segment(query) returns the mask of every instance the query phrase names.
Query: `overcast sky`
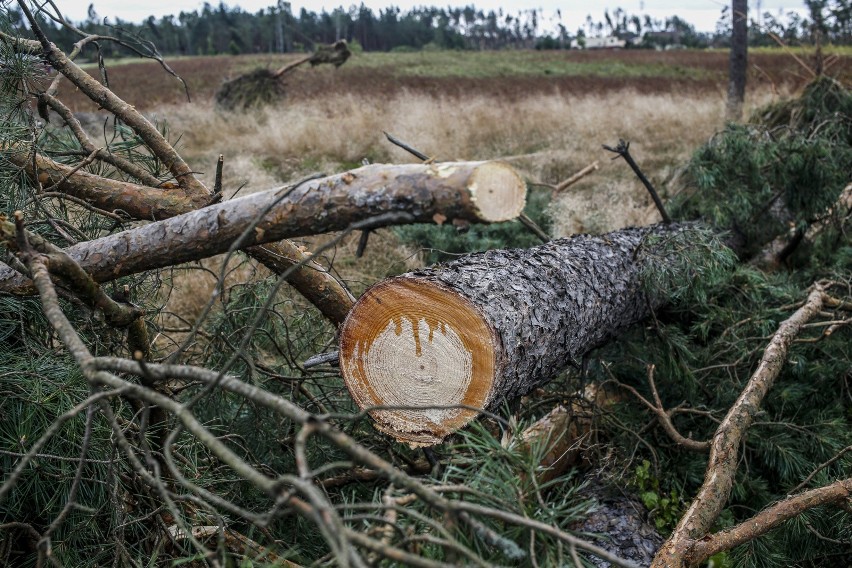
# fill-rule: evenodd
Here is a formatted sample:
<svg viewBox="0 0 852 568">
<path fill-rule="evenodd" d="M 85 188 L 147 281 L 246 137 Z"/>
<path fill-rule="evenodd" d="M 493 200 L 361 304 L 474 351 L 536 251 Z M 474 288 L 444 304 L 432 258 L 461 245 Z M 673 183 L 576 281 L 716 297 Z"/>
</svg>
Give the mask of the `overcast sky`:
<svg viewBox="0 0 852 568">
<path fill-rule="evenodd" d="M 538 7 L 544 9 L 545 27 L 548 19 L 555 18 L 557 9 L 561 11 L 563 24 L 571 31 L 582 25 L 587 15 L 591 15 L 596 21 L 603 20 L 604 10 L 620 7 L 630 14 L 646 14 L 659 19 L 675 14 L 687 20 L 700 31 L 712 31 L 726 2 L 713 0 L 608 0 L 604 1 L 556 0 L 541 0 L 530 2 L 519 0 L 438 0 L 434 2 L 419 0 L 363 0 L 363 3 L 375 11 L 391 5 L 405 9 L 420 5 L 449 6 L 462 6 L 473 4 L 479 9 L 489 10 L 501 8 L 509 12 Z M 95 9 L 99 16 L 112 19 L 118 17 L 126 21 L 140 21 L 151 15 L 160 16 L 199 9 L 203 6 L 203 1 L 193 0 L 149 0 L 130 3 L 126 0 L 94 0 Z M 752 0 L 749 4 L 752 16 L 756 18 L 758 5 L 762 13 L 768 12 L 775 13 L 793 10 L 804 12 L 804 0 Z M 340 6 L 347 8 L 353 4 L 360 5 L 362 1 L 320 0 L 292 0 L 293 11 L 297 12 L 303 7 L 313 11 L 330 10 Z M 75 21 L 85 20 L 88 7 L 93 0 L 57 0 L 59 6 L 67 17 Z M 275 4 L 277 0 L 232 0 L 224 3 L 230 6 L 238 6 L 246 11 L 253 12 Z M 218 1 L 212 0 L 209 4 L 218 5 Z"/>
</svg>

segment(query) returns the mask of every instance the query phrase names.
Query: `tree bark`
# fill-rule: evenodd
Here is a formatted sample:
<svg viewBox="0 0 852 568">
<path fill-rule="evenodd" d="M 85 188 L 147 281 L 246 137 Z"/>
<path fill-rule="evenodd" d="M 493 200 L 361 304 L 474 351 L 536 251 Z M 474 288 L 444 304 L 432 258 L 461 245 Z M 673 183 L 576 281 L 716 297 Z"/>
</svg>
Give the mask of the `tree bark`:
<svg viewBox="0 0 852 568">
<path fill-rule="evenodd" d="M 111 212 L 122 212 L 132 219 L 155 221 L 170 218 L 203 207 L 211 200 L 211 194 L 189 194 L 182 188 L 157 188 L 103 177 L 60 163 L 40 154 L 33 155 L 30 151 L 19 151 L 11 150 L 5 153 L 10 162 L 23 169 L 32 180 L 38 182 L 42 187 L 55 186 L 55 190 L 83 200 L 100 209 Z"/>
<path fill-rule="evenodd" d="M 262 263 L 277 274 L 281 274 L 295 265 L 302 263 L 300 269 L 292 272 L 287 282 L 316 307 L 330 321 L 336 325 L 341 325 L 356 300 L 346 287 L 330 274 L 328 270 L 318 263 L 306 257 L 306 253 L 286 239 L 279 242 L 250 248 L 245 251 L 248 255 Z"/>
<path fill-rule="evenodd" d="M 410 273 L 378 283 L 363 294 L 340 329 L 340 359 L 342 374 L 354 399 L 362 409 L 368 409 L 378 428 L 411 445 L 433 445 L 474 418 L 481 409 L 491 410 L 555 378 L 569 364 L 648 315 L 657 303 L 644 293 L 640 273 L 652 260 L 641 252 L 651 236 L 664 238 L 684 231 L 684 226 L 658 225 L 653 227 L 628 229 L 601 236 L 584 235 L 555 241 L 527 250 L 492 251 L 467 256 L 446 265 Z"/>
<path fill-rule="evenodd" d="M 732 31 L 729 64 L 729 82 L 726 115 L 727 120 L 735 122 L 741 120 L 745 94 L 747 67 L 748 29 L 748 0 L 732 0 Z"/>
<path fill-rule="evenodd" d="M 209 257 L 226 252 L 240 238 L 239 249 L 294 237 L 312 235 L 344 229 L 352 223 L 391 213 L 400 214 L 397 218 L 383 220 L 384 224 L 431 221 L 435 218 L 456 219 L 488 223 L 508 220 L 518 216 L 524 205 L 526 189 L 524 182 L 512 168 L 496 162 L 463 162 L 426 165 L 374 165 L 305 183 L 297 187 L 271 190 L 213 205 L 168 219 L 70 247 L 65 251 L 98 282 L 113 280 L 123 276 Z M 29 280 L 10 268 L 0 268 L 0 290 L 17 294 L 31 294 L 35 291 Z M 1 231 L 14 231 L 14 225 L 7 222 Z"/>
</svg>

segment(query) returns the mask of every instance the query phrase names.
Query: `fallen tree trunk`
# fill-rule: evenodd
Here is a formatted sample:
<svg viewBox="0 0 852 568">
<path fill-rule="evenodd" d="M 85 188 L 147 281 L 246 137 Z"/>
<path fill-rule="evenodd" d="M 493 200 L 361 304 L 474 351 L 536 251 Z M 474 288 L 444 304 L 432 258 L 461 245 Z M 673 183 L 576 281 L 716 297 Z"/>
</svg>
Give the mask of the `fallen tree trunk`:
<svg viewBox="0 0 852 568">
<path fill-rule="evenodd" d="M 688 229 L 683 226 L 661 225 L 638 229 L 628 229 L 601 236 L 584 235 L 555 241 L 527 250 L 492 251 L 465 256 L 449 264 L 409 273 L 379 283 L 363 293 L 340 330 L 340 367 L 353 398 L 362 409 L 368 409 L 378 428 L 411 445 L 433 445 L 471 420 L 483 409 L 491 410 L 555 378 L 569 364 L 633 324 L 645 318 L 660 300 L 649 298 L 643 290 L 641 274 L 646 264 L 667 261 L 657 255 L 643 255 L 643 245 L 658 248 L 648 237 L 673 238 Z"/>
<path fill-rule="evenodd" d="M 239 249 L 292 237 L 312 235 L 344 229 L 353 223 L 388 214 L 398 214 L 397 218 L 386 218 L 382 223 L 428 222 L 434 219 L 460 219 L 477 222 L 495 222 L 513 219 L 523 210 L 526 190 L 523 180 L 508 166 L 494 162 L 464 162 L 426 165 L 370 165 L 349 172 L 307 182 L 295 187 L 267 191 L 213 205 L 161 221 L 70 247 L 64 251 L 98 282 L 113 280 L 123 276 L 209 257 L 226 252 L 242 237 Z M 10 268 L 0 268 L 0 290 L 17 294 L 34 294 L 32 282 Z M 5 230 L 14 231 L 14 226 L 8 222 Z"/>
</svg>

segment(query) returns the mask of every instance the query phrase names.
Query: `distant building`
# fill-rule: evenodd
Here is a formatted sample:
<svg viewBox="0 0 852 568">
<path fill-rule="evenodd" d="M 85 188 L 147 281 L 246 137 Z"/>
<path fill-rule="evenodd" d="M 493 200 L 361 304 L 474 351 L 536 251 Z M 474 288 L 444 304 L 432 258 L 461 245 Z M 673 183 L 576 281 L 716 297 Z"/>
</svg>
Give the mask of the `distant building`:
<svg viewBox="0 0 852 568">
<path fill-rule="evenodd" d="M 608 36 L 604 37 L 589 37 L 574 39 L 571 44 L 571 49 L 618 49 L 626 47 L 627 43 L 624 39 L 612 36 Z"/>
<path fill-rule="evenodd" d="M 683 35 L 680 31 L 654 31 L 645 33 L 642 41 L 647 45 L 662 48 L 673 45 L 682 45 Z"/>
</svg>

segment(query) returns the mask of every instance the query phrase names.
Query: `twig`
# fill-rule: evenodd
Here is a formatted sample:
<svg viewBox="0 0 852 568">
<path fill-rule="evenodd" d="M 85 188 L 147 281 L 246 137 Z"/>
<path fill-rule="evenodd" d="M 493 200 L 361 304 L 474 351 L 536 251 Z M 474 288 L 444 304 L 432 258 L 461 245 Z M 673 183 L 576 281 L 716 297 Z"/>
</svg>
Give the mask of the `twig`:
<svg viewBox="0 0 852 568">
<path fill-rule="evenodd" d="M 663 406 L 654 380 L 655 365 L 651 364 L 647 368 L 648 381 L 656 404 L 652 403 L 645 398 L 633 387 L 619 382 L 617 384 L 622 388 L 629 391 L 641 402 L 655 414 L 660 424 L 672 440 L 677 444 L 691 451 L 705 453 L 710 449 L 711 445 L 709 441 L 697 441 L 683 436 L 675 427 L 672 421 L 673 409 L 666 411 Z"/>
<path fill-rule="evenodd" d="M 85 200 L 60 192 L 44 192 L 38 194 L 37 198 L 51 198 L 64 199 L 70 201 L 95 213 L 112 219 L 119 223 L 123 223 L 127 220 L 116 213 L 97 208 Z"/>
<path fill-rule="evenodd" d="M 359 241 L 356 250 L 355 254 L 356 258 L 362 258 L 367 246 L 369 237 L 372 231 L 366 230 L 360 233 Z"/>
<path fill-rule="evenodd" d="M 656 190 L 638 166 L 632 157 L 629 152 L 629 143 L 621 139 L 615 148 L 605 145 L 602 146 L 606 150 L 617 154 L 625 160 L 640 180 L 645 186 L 652 198 L 665 223 L 671 223 L 671 219 L 666 211 L 662 202 Z"/>
<path fill-rule="evenodd" d="M 416 157 L 422 161 L 429 161 L 431 158 L 419 151 L 397 138 L 385 131 L 383 132 L 389 142 L 405 150 Z"/>
<path fill-rule="evenodd" d="M 599 161 L 594 161 L 594 162 L 585 167 L 565 180 L 554 187 L 554 192 L 558 193 L 562 192 L 588 175 L 599 169 Z"/>
<path fill-rule="evenodd" d="M 852 444 L 842 449 L 834 456 L 814 469 L 802 482 L 789 492 L 791 494 L 799 493 L 813 478 L 816 474 L 837 461 L 844 455 L 849 452 L 852 452 Z"/>
<path fill-rule="evenodd" d="M 303 368 L 308 369 L 319 366 L 324 364 L 328 364 L 332 366 L 337 366 L 339 363 L 339 351 L 332 351 L 332 352 L 315 355 L 309 358 L 302 364 Z"/>
<path fill-rule="evenodd" d="M 222 199 L 224 155 L 220 154 L 217 161 L 213 192 L 212 196 L 208 204 L 216 203 Z"/>
<path fill-rule="evenodd" d="M 528 216 L 525 213 L 521 212 L 518 217 L 518 220 L 527 228 L 532 232 L 544 243 L 550 242 L 550 238 L 544 230 Z"/>
</svg>

